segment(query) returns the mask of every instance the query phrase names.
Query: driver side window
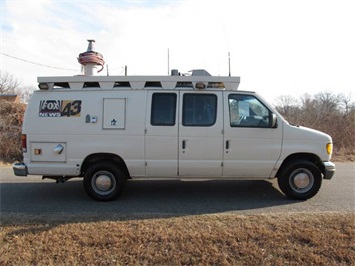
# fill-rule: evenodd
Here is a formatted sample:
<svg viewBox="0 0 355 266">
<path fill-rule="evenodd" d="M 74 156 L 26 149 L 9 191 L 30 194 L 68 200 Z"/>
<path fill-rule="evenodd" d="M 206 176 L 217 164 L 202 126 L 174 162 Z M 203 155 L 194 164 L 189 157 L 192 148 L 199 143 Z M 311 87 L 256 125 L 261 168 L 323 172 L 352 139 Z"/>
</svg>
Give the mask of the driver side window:
<svg viewBox="0 0 355 266">
<path fill-rule="evenodd" d="M 251 95 L 230 94 L 228 98 L 230 119 L 230 127 L 260 127 L 264 128 L 266 127 L 270 127 L 270 121 L 271 113 L 268 108 L 265 107 L 258 99 Z"/>
</svg>

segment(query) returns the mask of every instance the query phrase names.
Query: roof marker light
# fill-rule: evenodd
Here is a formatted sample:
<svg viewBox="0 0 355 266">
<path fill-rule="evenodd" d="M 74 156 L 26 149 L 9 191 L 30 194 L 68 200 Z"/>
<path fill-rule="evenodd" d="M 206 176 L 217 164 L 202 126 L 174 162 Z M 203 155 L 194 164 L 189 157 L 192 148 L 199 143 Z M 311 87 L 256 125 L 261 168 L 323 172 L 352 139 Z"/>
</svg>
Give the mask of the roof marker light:
<svg viewBox="0 0 355 266">
<path fill-rule="evenodd" d="M 195 86 L 196 89 L 202 90 L 206 88 L 206 84 L 203 82 L 197 82 Z"/>
<path fill-rule="evenodd" d="M 49 89 L 49 85 L 46 83 L 39 83 L 38 86 L 40 90 L 48 90 Z"/>
</svg>

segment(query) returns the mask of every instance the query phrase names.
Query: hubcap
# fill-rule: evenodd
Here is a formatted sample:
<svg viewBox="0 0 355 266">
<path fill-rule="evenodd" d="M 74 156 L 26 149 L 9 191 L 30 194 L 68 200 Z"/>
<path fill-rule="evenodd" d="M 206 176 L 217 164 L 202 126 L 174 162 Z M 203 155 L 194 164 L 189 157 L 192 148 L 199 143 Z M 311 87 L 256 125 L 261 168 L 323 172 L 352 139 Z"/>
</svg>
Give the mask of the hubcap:
<svg viewBox="0 0 355 266">
<path fill-rule="evenodd" d="M 101 175 L 96 178 L 96 183 L 95 181 L 96 186 L 99 190 L 104 191 L 108 190 L 110 187 L 112 182 L 111 181 L 110 177 L 109 177 L 105 175 Z"/>
<path fill-rule="evenodd" d="M 111 172 L 102 170 L 96 173 L 93 177 L 91 181 L 91 184 L 93 189 L 97 194 L 102 195 L 104 196 L 109 194 L 115 190 L 116 184 L 116 180 L 114 176 Z"/>
<path fill-rule="evenodd" d="M 304 173 L 301 173 L 297 174 L 294 178 L 294 182 L 295 186 L 299 188 L 299 189 L 303 189 L 309 185 L 310 181 L 310 179 L 308 175 Z"/>
<path fill-rule="evenodd" d="M 290 177 L 290 185 L 292 189 L 298 193 L 303 193 L 307 192 L 313 187 L 314 181 L 314 177 L 312 173 L 312 172 L 307 169 L 303 168 L 299 169 L 297 169 L 293 172 L 292 173 Z"/>
</svg>

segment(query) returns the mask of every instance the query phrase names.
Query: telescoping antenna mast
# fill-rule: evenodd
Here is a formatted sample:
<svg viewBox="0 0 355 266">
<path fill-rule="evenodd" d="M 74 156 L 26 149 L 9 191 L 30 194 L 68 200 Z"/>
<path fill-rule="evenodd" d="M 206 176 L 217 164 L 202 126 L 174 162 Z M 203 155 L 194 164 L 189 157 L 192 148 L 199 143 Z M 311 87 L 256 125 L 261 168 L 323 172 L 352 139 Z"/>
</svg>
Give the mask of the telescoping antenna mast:
<svg viewBox="0 0 355 266">
<path fill-rule="evenodd" d="M 229 72 L 229 76 L 231 76 L 231 70 L 230 57 L 230 52 L 228 52 L 228 60 Z"/>
<path fill-rule="evenodd" d="M 97 73 L 101 72 L 103 70 L 105 62 L 101 53 L 96 52 L 94 46 L 95 40 L 86 40 L 89 42 L 88 46 L 87 51 L 79 54 L 78 61 L 82 66 L 83 72 L 84 75 L 88 75 L 91 76 L 96 74 L 96 67 L 101 65 L 101 69 L 97 71 Z"/>
</svg>

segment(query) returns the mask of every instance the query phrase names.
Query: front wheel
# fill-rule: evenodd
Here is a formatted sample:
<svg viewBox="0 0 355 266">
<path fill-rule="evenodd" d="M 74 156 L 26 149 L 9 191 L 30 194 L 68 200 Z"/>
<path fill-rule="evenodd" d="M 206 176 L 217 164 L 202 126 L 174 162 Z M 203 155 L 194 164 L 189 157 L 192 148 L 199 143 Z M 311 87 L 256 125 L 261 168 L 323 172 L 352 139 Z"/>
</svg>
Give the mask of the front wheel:
<svg viewBox="0 0 355 266">
<path fill-rule="evenodd" d="M 85 190 L 90 197 L 96 200 L 101 201 L 111 201 L 117 199 L 121 193 L 123 189 L 125 183 L 125 179 L 119 168 L 111 162 L 103 162 L 105 161 L 95 163 L 89 167 L 85 174 L 83 182 Z"/>
<path fill-rule="evenodd" d="M 313 163 L 309 161 L 305 160 L 297 160 L 287 165 L 281 172 L 278 177 L 278 184 L 282 192 L 287 196 L 291 198 L 296 199 L 306 200 L 316 195 L 319 190 L 321 186 L 322 180 L 322 176 L 320 171 L 317 166 Z"/>
</svg>

